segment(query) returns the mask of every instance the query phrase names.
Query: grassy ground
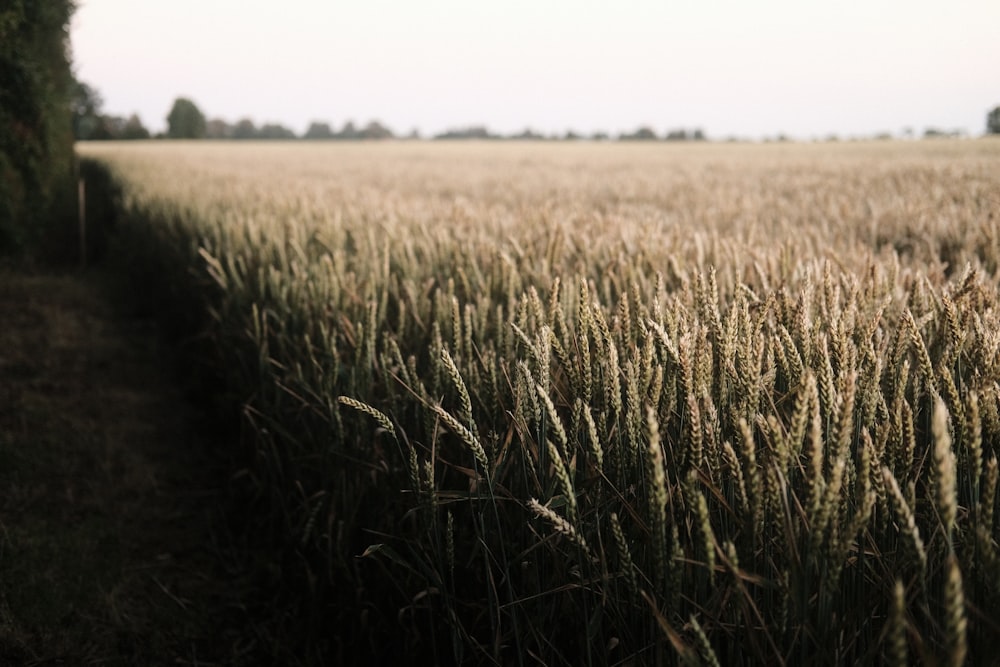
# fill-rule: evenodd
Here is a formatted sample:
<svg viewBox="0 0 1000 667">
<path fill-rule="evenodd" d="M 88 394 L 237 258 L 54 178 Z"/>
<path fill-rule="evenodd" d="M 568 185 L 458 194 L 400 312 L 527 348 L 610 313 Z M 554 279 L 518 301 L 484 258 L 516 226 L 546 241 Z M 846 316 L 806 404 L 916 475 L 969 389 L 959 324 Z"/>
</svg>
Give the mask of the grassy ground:
<svg viewBox="0 0 1000 667">
<path fill-rule="evenodd" d="M 225 508 L 231 501 L 231 482 L 213 446 L 213 430 L 187 403 L 171 365 L 172 354 L 149 321 L 108 300 L 107 278 L 100 273 L 31 274 L 0 266 L 0 665 L 258 664 L 274 651 L 260 640 L 267 632 L 252 620 L 254 608 L 247 600 L 254 586 L 246 555 L 233 550 Z"/>
</svg>

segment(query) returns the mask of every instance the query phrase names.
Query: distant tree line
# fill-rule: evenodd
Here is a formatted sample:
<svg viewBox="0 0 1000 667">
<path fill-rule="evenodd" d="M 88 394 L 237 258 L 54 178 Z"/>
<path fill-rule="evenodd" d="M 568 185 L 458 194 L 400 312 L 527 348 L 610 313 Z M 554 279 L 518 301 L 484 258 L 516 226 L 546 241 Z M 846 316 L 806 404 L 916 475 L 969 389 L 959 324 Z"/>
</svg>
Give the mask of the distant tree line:
<svg viewBox="0 0 1000 667">
<path fill-rule="evenodd" d="M 208 119 L 193 101 L 185 97 L 179 97 L 174 102 L 166 118 L 168 128 L 163 138 L 231 140 L 377 140 L 398 138 L 394 132 L 376 119 L 363 126 L 357 126 L 349 120 L 338 130 L 326 121 L 313 120 L 301 136 L 280 123 L 267 123 L 257 126 L 251 118 L 243 118 L 234 123 L 218 118 Z M 101 114 L 101 96 L 87 85 L 79 82 L 75 84 L 72 104 L 74 119 L 74 136 L 78 139 L 148 139 L 151 135 L 135 114 L 127 118 Z M 569 141 L 585 139 L 596 141 L 610 140 L 612 136 L 602 131 L 583 136 L 571 130 L 561 134 L 544 135 L 529 128 L 511 134 L 496 134 L 481 124 L 449 129 L 432 137 L 436 140 L 556 140 Z M 675 128 L 660 134 L 648 126 L 641 126 L 634 131 L 620 133 L 614 138 L 619 141 L 639 141 L 698 142 L 708 140 L 702 128 Z M 987 119 L 987 133 L 1000 134 L 1000 105 L 989 112 Z M 927 138 L 964 136 L 962 132 L 928 128 L 923 136 Z M 419 133 L 414 130 L 404 138 L 419 139 Z M 873 138 L 890 139 L 889 133 L 880 133 Z M 787 136 L 780 134 L 773 140 L 788 141 Z M 912 137 L 912 130 L 906 129 L 903 137 Z M 836 135 L 830 135 L 826 141 L 837 141 Z"/>
<path fill-rule="evenodd" d="M 233 139 L 237 140 L 256 139 L 354 140 L 371 140 L 395 138 L 395 134 L 379 122 L 373 120 L 363 127 L 358 127 L 351 121 L 346 122 L 340 130 L 335 130 L 328 122 L 316 121 L 312 122 L 304 133 L 300 136 L 286 126 L 275 123 L 266 123 L 257 127 L 251 118 L 243 118 L 233 125 L 222 119 L 216 118 L 208 121 L 204 139 Z"/>
<path fill-rule="evenodd" d="M 923 134 L 923 138 L 928 139 L 949 139 L 960 138 L 966 135 L 965 130 L 947 130 L 934 127 L 927 127 Z"/>
<path fill-rule="evenodd" d="M 258 126 L 251 118 L 242 118 L 233 124 L 219 117 L 208 119 L 193 101 L 185 97 L 179 97 L 174 102 L 167 116 L 167 131 L 157 138 L 232 140 L 378 140 L 398 138 L 421 139 L 418 130 L 413 130 L 407 135 L 400 136 L 379 121 L 373 120 L 361 127 L 349 120 L 338 130 L 326 121 L 312 121 L 302 136 L 280 123 L 266 123 Z M 84 83 L 76 83 L 73 100 L 74 137 L 81 140 L 121 140 L 150 138 L 150 134 L 135 113 L 127 118 L 105 114 L 101 110 L 103 102 L 98 92 Z M 570 130 L 563 134 L 545 135 L 529 128 L 507 135 L 494 133 L 482 124 L 451 129 L 433 136 L 434 140 L 557 140 L 568 141 L 581 140 L 604 141 L 612 139 L 605 131 L 582 135 Z M 623 141 L 663 140 L 670 141 L 702 141 L 707 138 L 701 129 L 686 130 L 682 129 L 670 130 L 661 136 L 648 127 L 641 127 L 634 132 L 619 134 L 616 138 Z"/>
<path fill-rule="evenodd" d="M 493 140 L 531 140 L 570 141 L 579 140 L 606 141 L 611 139 L 610 135 L 602 131 L 595 132 L 589 135 L 585 135 L 569 130 L 563 134 L 546 135 L 527 128 L 519 132 L 507 135 L 491 133 L 485 126 L 470 126 L 463 128 L 451 129 L 436 135 L 432 138 L 442 140 L 468 139 Z M 707 137 L 702 129 L 677 129 L 668 131 L 661 136 L 647 126 L 643 126 L 632 132 L 622 132 L 615 138 L 620 141 L 705 141 Z"/>
</svg>

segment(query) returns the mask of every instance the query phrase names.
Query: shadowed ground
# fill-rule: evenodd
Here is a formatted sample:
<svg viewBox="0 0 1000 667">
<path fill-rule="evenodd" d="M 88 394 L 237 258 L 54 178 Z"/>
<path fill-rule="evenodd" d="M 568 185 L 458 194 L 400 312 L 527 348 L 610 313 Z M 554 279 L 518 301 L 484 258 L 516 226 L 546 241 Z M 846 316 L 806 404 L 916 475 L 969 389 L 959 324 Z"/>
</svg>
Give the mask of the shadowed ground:
<svg viewBox="0 0 1000 667">
<path fill-rule="evenodd" d="M 109 302 L 103 274 L 28 274 L 0 266 L 0 665 L 267 664 L 262 629 L 249 620 L 246 592 L 253 588 L 245 552 L 237 556 L 226 528 L 229 477 L 212 441 L 221 437 L 187 402 L 177 379 L 183 376 L 152 322 Z"/>
</svg>

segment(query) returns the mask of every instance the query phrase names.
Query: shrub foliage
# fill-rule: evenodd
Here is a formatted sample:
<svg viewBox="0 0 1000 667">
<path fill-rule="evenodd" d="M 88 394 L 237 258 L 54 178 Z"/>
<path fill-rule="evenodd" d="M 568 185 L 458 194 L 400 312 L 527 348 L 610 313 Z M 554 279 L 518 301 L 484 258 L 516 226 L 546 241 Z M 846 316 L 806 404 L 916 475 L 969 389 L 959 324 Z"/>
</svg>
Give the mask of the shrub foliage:
<svg viewBox="0 0 1000 667">
<path fill-rule="evenodd" d="M 8 0 L 0 10 L 0 254 L 18 253 L 32 249 L 41 240 L 49 236 L 72 202 L 73 149 L 69 100 L 72 80 L 66 46 L 68 23 L 73 7 L 69 0 Z"/>
</svg>

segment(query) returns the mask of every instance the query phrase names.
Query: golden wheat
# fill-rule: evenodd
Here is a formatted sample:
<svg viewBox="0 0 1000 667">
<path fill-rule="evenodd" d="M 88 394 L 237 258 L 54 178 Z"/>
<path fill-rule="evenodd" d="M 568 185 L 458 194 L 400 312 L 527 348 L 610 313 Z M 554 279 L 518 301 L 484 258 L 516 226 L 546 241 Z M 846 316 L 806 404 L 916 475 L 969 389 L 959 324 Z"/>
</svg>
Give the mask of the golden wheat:
<svg viewBox="0 0 1000 667">
<path fill-rule="evenodd" d="M 975 619 L 1000 615 L 1000 558 L 996 510 L 1000 401 L 1000 240 L 994 225 L 1000 187 L 1000 144 L 968 141 L 788 146 L 392 143 L 363 145 L 187 144 L 88 145 L 82 149 L 112 166 L 122 186 L 117 260 L 156 295 L 156 305 L 209 345 L 232 395 L 258 418 L 247 430 L 267 524 L 286 530 L 296 555 L 289 581 L 309 580 L 309 608 L 340 609 L 360 637 L 407 637 L 408 646 L 439 647 L 401 600 L 434 599 L 451 634 L 451 660 L 506 664 L 525 654 L 547 663 L 641 662 L 693 640 L 703 661 L 871 660 L 877 649 L 894 665 L 907 662 L 907 636 L 921 637 L 921 655 L 944 652 L 951 662 L 989 659 L 989 628 Z M 532 517 L 543 519 L 557 539 L 534 530 Z M 381 559 L 380 579 L 368 571 L 369 558 Z"/>
</svg>

